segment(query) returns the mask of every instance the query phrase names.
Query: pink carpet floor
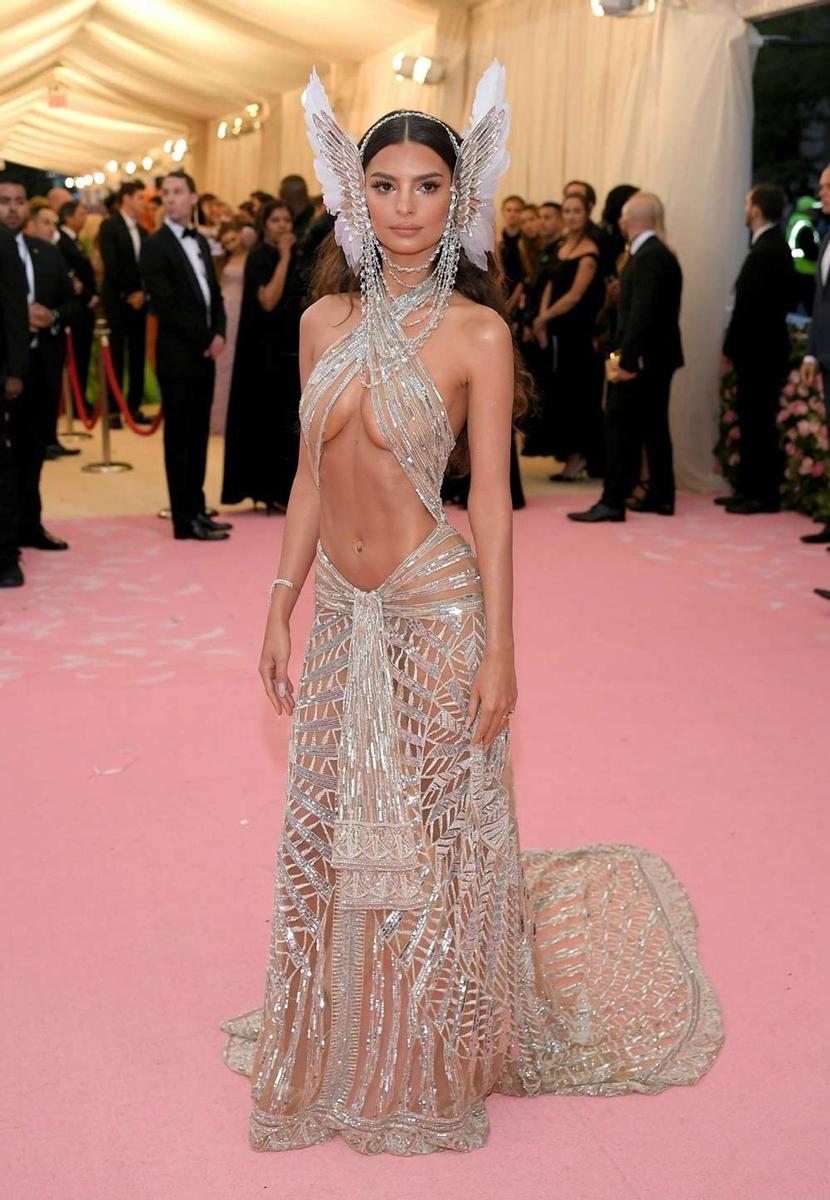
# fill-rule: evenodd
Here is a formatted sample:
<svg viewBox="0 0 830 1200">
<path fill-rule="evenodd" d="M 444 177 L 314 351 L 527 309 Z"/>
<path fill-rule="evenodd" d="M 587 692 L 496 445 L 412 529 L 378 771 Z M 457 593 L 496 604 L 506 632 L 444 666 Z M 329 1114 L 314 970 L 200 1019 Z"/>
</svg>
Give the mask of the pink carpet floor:
<svg viewBox="0 0 830 1200">
<path fill-rule="evenodd" d="M 810 524 L 798 516 L 728 517 L 703 498 L 682 498 L 677 518 L 637 517 L 620 526 L 578 527 L 563 518 L 574 497 L 537 497 L 516 519 L 519 696 L 513 751 L 522 842 L 527 849 L 612 841 L 639 843 L 663 854 L 687 886 L 698 914 L 702 957 L 724 1009 L 727 1045 L 701 1084 L 648 1097 L 490 1098 L 490 1144 L 471 1155 L 365 1159 L 339 1142 L 287 1154 L 256 1154 L 247 1148 L 247 1081 L 224 1068 L 218 1022 L 261 1003 L 289 729 L 267 707 L 255 669 L 281 520 L 243 514 L 225 544 L 176 543 L 156 517 L 54 521 L 54 530 L 72 541 L 69 554 L 26 553 L 27 587 L 0 595 L 0 679 L 3 704 L 3 994 L 2 1195 L 13 1200 L 340 1200 L 496 1200 L 821 1200 L 829 1196 L 827 1107 L 828 678 L 830 605 L 811 594 L 813 585 L 830 586 L 830 556 L 797 540 Z M 310 616 L 310 588 L 298 609 L 293 678 Z"/>
</svg>

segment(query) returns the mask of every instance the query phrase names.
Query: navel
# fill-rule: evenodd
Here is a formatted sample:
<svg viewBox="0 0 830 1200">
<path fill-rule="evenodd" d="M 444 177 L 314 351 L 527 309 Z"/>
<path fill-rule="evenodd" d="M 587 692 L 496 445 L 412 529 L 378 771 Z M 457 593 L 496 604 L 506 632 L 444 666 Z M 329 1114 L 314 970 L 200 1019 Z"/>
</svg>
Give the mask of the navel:
<svg viewBox="0 0 830 1200">
<path fill-rule="evenodd" d="M 362 540 L 359 539 L 354 541 L 354 549 L 357 554 L 361 554 L 364 548 L 364 544 Z"/>
</svg>

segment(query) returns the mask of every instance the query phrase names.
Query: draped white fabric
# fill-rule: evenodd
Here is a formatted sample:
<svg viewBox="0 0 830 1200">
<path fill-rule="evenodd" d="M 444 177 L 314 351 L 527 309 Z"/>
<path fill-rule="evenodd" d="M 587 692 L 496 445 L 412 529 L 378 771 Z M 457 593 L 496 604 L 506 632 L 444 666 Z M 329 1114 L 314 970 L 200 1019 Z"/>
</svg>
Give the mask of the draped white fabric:
<svg viewBox="0 0 830 1200">
<path fill-rule="evenodd" d="M 0 154 L 8 159 L 72 174 L 95 172 L 109 159 L 120 161 L 149 154 L 167 138 L 184 135 L 194 142 L 207 133 L 205 123 L 256 100 L 277 103 L 284 92 L 303 86 L 314 61 L 322 69 L 334 62 L 354 63 L 417 31 L 434 16 L 434 5 L 423 0 L 354 0 L 338 5 L 325 0 L 32 0 L 3 0 L 0 13 Z M 46 91 L 54 84 L 69 93 L 66 108 L 49 108 Z M 227 150 L 228 159 L 242 152 Z"/>
</svg>

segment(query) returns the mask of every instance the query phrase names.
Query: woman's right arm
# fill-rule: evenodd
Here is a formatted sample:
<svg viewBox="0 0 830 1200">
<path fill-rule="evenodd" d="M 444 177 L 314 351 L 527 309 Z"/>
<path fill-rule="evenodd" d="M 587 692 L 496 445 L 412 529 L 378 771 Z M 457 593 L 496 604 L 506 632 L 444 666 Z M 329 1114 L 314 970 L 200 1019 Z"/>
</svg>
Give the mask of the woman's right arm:
<svg viewBox="0 0 830 1200">
<path fill-rule="evenodd" d="M 292 714 L 294 705 L 293 685 L 288 676 L 290 652 L 290 616 L 315 557 L 320 525 L 319 491 L 314 481 L 307 449 L 301 435 L 298 465 L 287 508 L 281 552 L 275 578 L 290 579 L 296 585 L 297 591 L 280 584 L 274 590 L 267 619 L 259 670 L 267 695 L 278 714 Z M 315 331 L 319 328 L 321 310 L 314 306 L 301 317 L 299 352 L 301 384 L 304 388 L 317 356 Z"/>
</svg>

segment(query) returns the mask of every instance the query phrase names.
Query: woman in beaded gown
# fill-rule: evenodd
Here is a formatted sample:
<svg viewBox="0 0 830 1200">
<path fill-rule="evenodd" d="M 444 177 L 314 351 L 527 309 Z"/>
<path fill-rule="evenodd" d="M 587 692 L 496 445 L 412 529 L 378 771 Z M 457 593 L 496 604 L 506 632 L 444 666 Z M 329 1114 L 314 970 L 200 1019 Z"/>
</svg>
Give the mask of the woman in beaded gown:
<svg viewBox="0 0 830 1200">
<path fill-rule="evenodd" d="M 413 1154 L 477 1148 L 487 1139 L 486 1095 L 657 1093 L 672 1084 L 694 1084 L 711 1066 L 723 1041 L 718 1003 L 697 959 L 695 918 L 682 885 L 658 854 L 626 844 L 520 854 L 510 778 L 510 717 L 516 698 L 512 643 L 509 447 L 514 406 L 514 354 L 492 267 L 492 195 L 507 162 L 504 70 L 495 62 L 482 78 L 464 141 L 435 117 L 402 111 L 381 119 L 357 145 L 338 127 L 315 73 L 305 96 L 307 122 L 328 209 L 338 214 L 335 236 L 318 278 L 322 297 L 304 313 L 301 333 L 302 443 L 259 667 L 274 708 L 292 717 L 284 828 L 277 856 L 272 929 L 263 1007 L 224 1021 L 226 1063 L 251 1079 L 250 1142 L 257 1151 L 298 1148 L 341 1136 L 359 1152 Z M 469 514 L 476 552 L 445 518 L 439 492 L 448 456 L 466 442 L 471 471 Z M 296 692 L 288 675 L 290 611 L 311 566 L 315 565 L 315 615 Z"/>
</svg>

